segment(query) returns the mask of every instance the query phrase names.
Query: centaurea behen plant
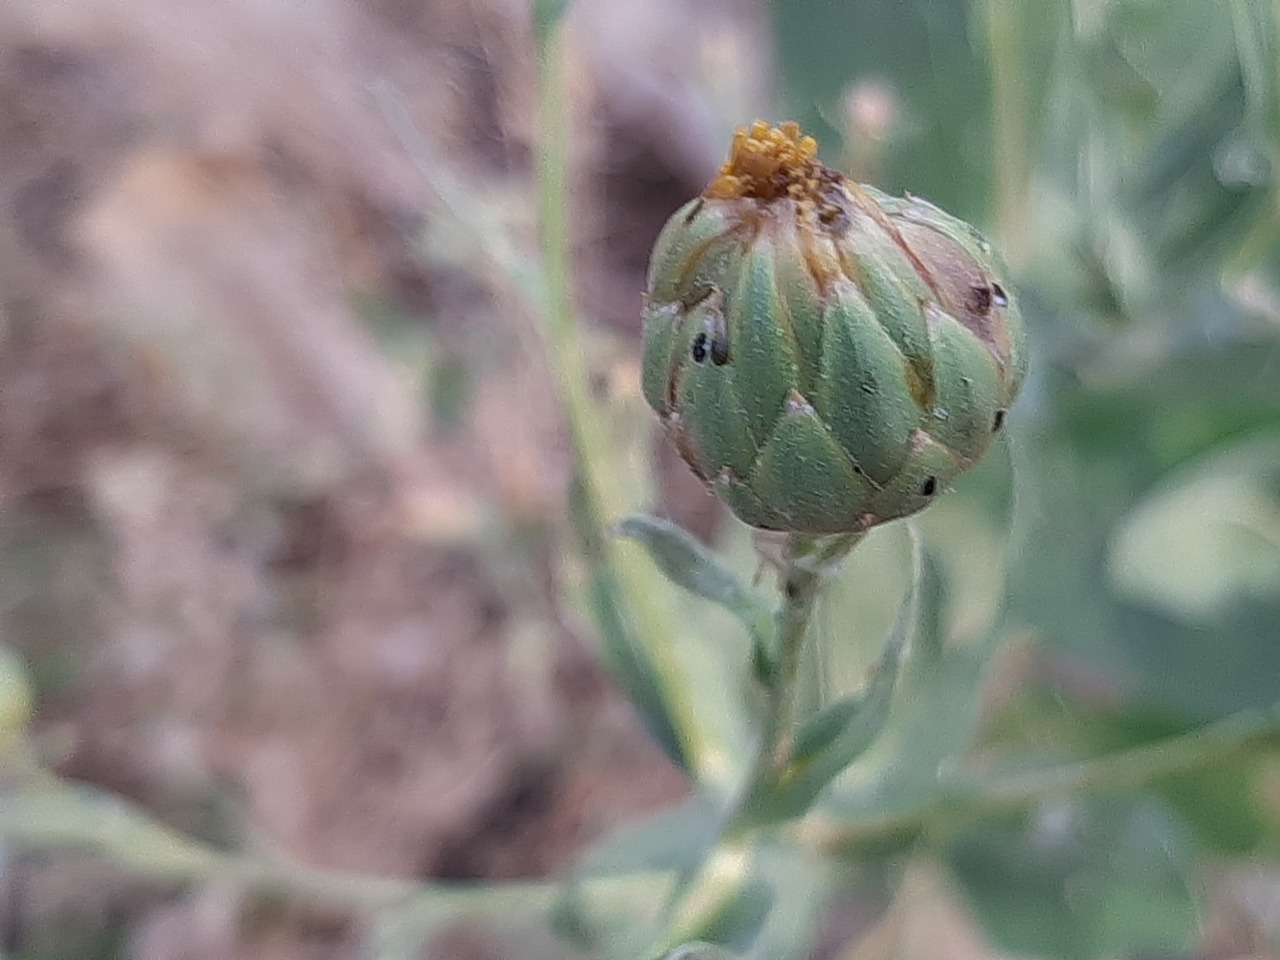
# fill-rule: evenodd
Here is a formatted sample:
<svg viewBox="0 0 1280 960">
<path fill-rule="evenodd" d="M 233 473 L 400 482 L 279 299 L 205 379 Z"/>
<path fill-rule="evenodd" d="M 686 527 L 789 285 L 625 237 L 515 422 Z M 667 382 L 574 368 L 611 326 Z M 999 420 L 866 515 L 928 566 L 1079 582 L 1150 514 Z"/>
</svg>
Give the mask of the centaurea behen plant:
<svg viewBox="0 0 1280 960">
<path fill-rule="evenodd" d="M 832 571 L 868 529 L 924 509 L 983 456 L 1002 427 L 1024 379 L 1027 358 L 1022 319 L 1002 261 L 978 231 L 920 198 L 893 198 L 821 164 L 816 143 L 791 122 L 776 127 L 758 122 L 736 133 L 729 157 L 705 191 L 670 217 L 652 252 L 644 305 L 643 391 L 689 466 L 741 520 L 780 539 L 782 599 L 767 637 L 757 643 L 757 672 L 767 695 L 757 763 L 730 819 L 730 831 L 799 813 L 852 754 L 848 746 L 815 766 L 825 734 L 795 715 L 795 687 L 811 613 Z M 890 693 L 880 690 L 881 703 L 866 709 L 885 711 Z"/>
</svg>

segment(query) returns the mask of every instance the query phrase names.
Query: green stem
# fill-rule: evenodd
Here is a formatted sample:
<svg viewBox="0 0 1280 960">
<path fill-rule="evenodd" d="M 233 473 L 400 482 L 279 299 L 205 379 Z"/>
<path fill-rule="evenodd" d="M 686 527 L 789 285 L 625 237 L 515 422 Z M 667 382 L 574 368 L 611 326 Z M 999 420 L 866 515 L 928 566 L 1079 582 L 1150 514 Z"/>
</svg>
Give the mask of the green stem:
<svg viewBox="0 0 1280 960">
<path fill-rule="evenodd" d="M 794 731 L 798 679 L 810 623 L 826 578 L 823 572 L 793 561 L 788 563 L 782 583 L 783 601 L 777 615 L 777 632 L 778 642 L 775 673 L 769 691 L 769 706 L 761 756 L 769 763 L 771 775 L 775 777 L 785 767 L 788 744 Z"/>
<path fill-rule="evenodd" d="M 758 801 L 772 789 L 787 770 L 792 742 L 797 725 L 796 706 L 800 668 L 803 662 L 810 625 L 817 603 L 836 569 L 861 538 L 859 534 L 817 538 L 794 535 L 788 541 L 785 561 L 780 578 L 782 601 L 776 615 L 777 644 L 766 685 L 766 715 L 758 753 L 740 800 L 728 818 L 724 835 L 730 838 L 739 836 L 755 824 Z"/>
<path fill-rule="evenodd" d="M 712 924 L 715 915 L 747 881 L 743 871 L 754 830 L 771 821 L 762 804 L 787 771 L 797 723 L 796 706 L 800 676 L 813 613 L 834 572 L 863 535 L 857 534 L 814 538 L 795 535 L 788 537 L 780 576 L 781 602 L 776 613 L 776 642 L 765 674 L 766 712 L 758 752 L 735 805 L 727 812 L 717 840 L 699 869 L 674 890 L 665 915 L 670 919 L 663 943 L 667 948 Z"/>
</svg>

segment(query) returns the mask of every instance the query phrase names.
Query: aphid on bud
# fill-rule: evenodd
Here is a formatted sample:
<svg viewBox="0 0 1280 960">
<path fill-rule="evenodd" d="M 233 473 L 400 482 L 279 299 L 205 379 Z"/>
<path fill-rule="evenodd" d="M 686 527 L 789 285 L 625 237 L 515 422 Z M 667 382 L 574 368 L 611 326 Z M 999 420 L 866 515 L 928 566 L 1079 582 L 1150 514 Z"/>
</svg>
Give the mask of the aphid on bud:
<svg viewBox="0 0 1280 960">
<path fill-rule="evenodd" d="M 709 354 L 707 333 L 699 331 L 696 335 L 692 343 L 691 350 L 692 359 L 699 364 L 705 362 Z"/>
<path fill-rule="evenodd" d="M 698 332 L 693 339 L 691 346 L 691 358 L 700 365 L 709 359 L 715 366 L 723 366 L 729 362 L 730 357 L 727 331 L 722 313 L 714 310 L 708 312 L 705 323 L 706 329 Z"/>
<path fill-rule="evenodd" d="M 710 359 L 715 366 L 723 366 L 729 362 L 729 342 L 727 328 L 723 312 L 719 310 L 713 310 L 708 313 L 706 322 Z"/>
</svg>

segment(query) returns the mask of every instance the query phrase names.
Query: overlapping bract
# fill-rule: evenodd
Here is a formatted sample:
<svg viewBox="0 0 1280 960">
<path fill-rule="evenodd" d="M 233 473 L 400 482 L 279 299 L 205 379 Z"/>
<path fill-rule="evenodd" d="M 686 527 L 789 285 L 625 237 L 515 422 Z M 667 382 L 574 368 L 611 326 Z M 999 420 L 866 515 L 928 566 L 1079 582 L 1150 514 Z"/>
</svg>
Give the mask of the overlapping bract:
<svg viewBox="0 0 1280 960">
<path fill-rule="evenodd" d="M 812 534 L 858 531 L 920 510 L 985 453 L 1018 391 L 1027 366 L 1022 322 L 997 256 L 974 229 L 921 199 L 892 197 L 851 181 L 815 161 L 816 145 L 791 123 L 778 129 L 758 124 L 738 133 L 730 159 L 704 195 L 683 206 L 667 223 L 652 254 L 644 316 L 643 391 L 692 468 L 746 523 L 762 528 Z"/>
</svg>

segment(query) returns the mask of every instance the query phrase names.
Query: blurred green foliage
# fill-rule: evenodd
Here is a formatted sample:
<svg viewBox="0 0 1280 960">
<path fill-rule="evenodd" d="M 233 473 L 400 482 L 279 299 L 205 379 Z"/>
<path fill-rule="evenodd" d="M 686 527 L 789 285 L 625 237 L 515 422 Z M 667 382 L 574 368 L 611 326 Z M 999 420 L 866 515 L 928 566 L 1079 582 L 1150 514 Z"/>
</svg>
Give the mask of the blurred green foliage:
<svg viewBox="0 0 1280 960">
<path fill-rule="evenodd" d="M 632 479 L 635 449 L 604 450 L 601 437 L 635 442 L 634 409 L 603 409 L 618 429 L 574 422 L 581 455 L 614 456 L 610 470 L 583 470 L 574 505 L 582 564 L 565 575 L 571 602 L 597 615 L 603 653 L 655 737 L 695 783 L 689 802 L 607 836 L 564 881 L 454 890 L 225 857 L 135 823 L 124 810 L 36 779 L 26 806 L 0 805 L 0 836 L 39 848 L 89 848 L 158 878 L 233 879 L 268 895 L 305 895 L 374 910 L 377 956 L 416 957 L 432 933 L 465 916 L 508 922 L 538 914 L 583 955 L 644 958 L 805 957 L 818 941 L 827 908 L 852 894 L 882 904 L 912 863 L 937 866 L 978 919 L 992 947 L 1022 957 L 1102 958 L 1187 953 L 1204 931 L 1213 868 L 1240 856 L 1280 873 L 1280 811 L 1275 799 L 1280 707 L 1280 189 L 1280 5 L 1259 0 L 775 0 L 770 9 L 787 112 L 820 136 L 829 159 L 893 192 L 911 191 L 983 226 L 1010 262 L 1031 330 L 1032 373 L 1000 448 L 919 519 L 914 539 L 902 523 L 876 530 L 853 553 L 821 603 L 798 702 L 812 714 L 783 778 L 746 795 L 749 817 L 733 809 L 756 783 L 753 753 L 777 661 L 749 534 L 736 522 L 725 528 L 715 557 L 670 525 L 629 519 L 621 531 L 647 548 L 672 583 L 642 578 L 606 532 L 621 496 L 608 477 Z M 541 274 L 514 255 L 512 238 L 481 238 L 490 258 L 527 289 L 551 331 L 549 352 L 578 349 L 568 317 L 564 249 Z M 544 203 L 555 209 L 564 171 L 543 157 Z M 548 39 L 562 3 L 538 4 L 540 40 Z M 561 378 L 579 377 L 582 359 L 551 364 Z M 9 665 L 0 693 L 28 686 Z M 572 420 L 587 391 L 563 390 Z M 452 405 L 448 389 L 435 400 L 444 421 Z"/>
</svg>

